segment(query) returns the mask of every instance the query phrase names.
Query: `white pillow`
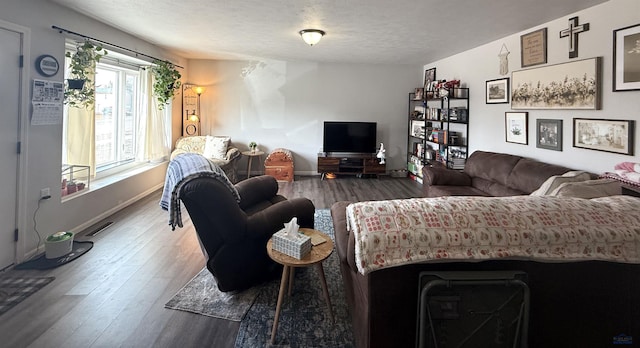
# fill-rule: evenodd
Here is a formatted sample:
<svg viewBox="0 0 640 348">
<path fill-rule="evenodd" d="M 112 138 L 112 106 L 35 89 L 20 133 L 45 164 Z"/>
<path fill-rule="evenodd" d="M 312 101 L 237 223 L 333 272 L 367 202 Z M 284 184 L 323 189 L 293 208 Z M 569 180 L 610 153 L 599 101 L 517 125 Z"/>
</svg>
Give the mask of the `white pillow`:
<svg viewBox="0 0 640 348">
<path fill-rule="evenodd" d="M 561 184 L 569 182 L 579 182 L 583 181 L 590 180 L 590 174 L 584 171 L 570 171 L 562 175 L 557 175 L 549 177 L 540 187 L 540 188 L 530 194 L 532 196 L 541 196 L 548 195 L 561 185 Z"/>
<path fill-rule="evenodd" d="M 230 141 L 230 137 L 218 136 L 207 136 L 202 156 L 203 155 L 205 158 L 212 159 L 219 159 L 224 160 L 226 156 L 228 145 Z"/>
<path fill-rule="evenodd" d="M 597 180 L 591 180 L 579 182 L 566 182 L 557 187 L 550 195 L 552 196 L 567 197 L 582 198 L 587 199 L 603 197 L 617 195 L 621 195 L 621 186 L 619 181 L 612 179 L 601 179 Z"/>
</svg>

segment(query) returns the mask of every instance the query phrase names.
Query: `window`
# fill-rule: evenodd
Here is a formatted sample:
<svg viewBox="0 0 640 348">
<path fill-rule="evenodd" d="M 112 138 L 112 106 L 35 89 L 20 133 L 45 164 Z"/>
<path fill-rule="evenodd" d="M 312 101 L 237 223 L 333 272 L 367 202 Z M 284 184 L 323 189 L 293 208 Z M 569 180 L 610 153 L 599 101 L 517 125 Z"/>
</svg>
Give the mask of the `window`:
<svg viewBox="0 0 640 348">
<path fill-rule="evenodd" d="M 65 106 L 63 119 L 62 166 L 85 166 L 90 167 L 91 177 L 98 178 L 137 167 L 141 163 L 168 158 L 169 149 L 171 106 L 167 106 L 164 111 L 158 109 L 152 94 L 150 70 L 143 68 L 151 64 L 114 52 L 109 52 L 96 67 L 95 86 L 96 96 L 93 109 L 88 109 Z M 64 67 L 69 66 L 68 57 Z M 71 46 L 67 49 L 72 51 L 75 46 Z"/>
<path fill-rule="evenodd" d="M 96 70 L 95 131 L 95 164 L 98 171 L 134 161 L 136 151 L 136 126 L 138 117 L 135 106 L 138 102 L 137 97 L 137 86 L 139 82 L 139 76 L 138 72 L 99 63 Z"/>
</svg>

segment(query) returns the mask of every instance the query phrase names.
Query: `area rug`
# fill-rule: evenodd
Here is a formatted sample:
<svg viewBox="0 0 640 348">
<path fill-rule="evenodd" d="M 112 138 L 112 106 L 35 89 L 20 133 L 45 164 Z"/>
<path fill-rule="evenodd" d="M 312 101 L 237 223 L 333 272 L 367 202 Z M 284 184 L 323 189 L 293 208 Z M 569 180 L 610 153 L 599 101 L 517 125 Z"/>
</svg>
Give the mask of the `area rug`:
<svg viewBox="0 0 640 348">
<path fill-rule="evenodd" d="M 241 292 L 233 293 L 219 291 L 215 279 L 208 269 L 204 268 L 181 289 L 170 301 L 165 304 L 165 308 L 180 310 L 233 321 L 240 321 L 245 315 L 261 291 L 261 287 L 254 287 Z"/>
<path fill-rule="evenodd" d="M 323 262 L 324 270 L 334 314 L 334 322 L 331 321 L 320 283 L 316 268 L 296 268 L 292 297 L 286 298 L 281 310 L 275 344 L 270 344 L 271 334 L 279 288 L 279 279 L 266 284 L 241 322 L 234 348 L 255 347 L 355 347 L 353 333 L 342 280 L 339 267 L 339 260 L 335 250 L 331 256 Z M 322 231 L 335 239 L 330 210 L 316 210 L 315 221 L 315 229 Z"/>
<path fill-rule="evenodd" d="M 55 279 L 55 277 L 0 277 L 0 316 L 25 299 L 36 292 Z"/>
<path fill-rule="evenodd" d="M 61 266 L 74 260 L 88 252 L 93 246 L 93 241 L 73 241 L 72 251 L 68 254 L 57 258 L 47 259 L 44 254 L 35 259 L 16 265 L 13 269 L 20 270 L 32 269 L 43 270 L 50 269 Z"/>
</svg>

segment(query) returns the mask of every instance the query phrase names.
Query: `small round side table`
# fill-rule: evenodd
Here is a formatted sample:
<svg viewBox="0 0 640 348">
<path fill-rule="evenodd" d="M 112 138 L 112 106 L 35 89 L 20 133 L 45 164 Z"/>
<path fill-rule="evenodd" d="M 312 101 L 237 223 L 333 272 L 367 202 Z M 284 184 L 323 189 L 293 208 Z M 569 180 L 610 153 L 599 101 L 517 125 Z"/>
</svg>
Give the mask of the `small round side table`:
<svg viewBox="0 0 640 348">
<path fill-rule="evenodd" d="M 250 151 L 245 151 L 241 152 L 241 154 L 248 157 L 247 176 L 247 180 L 250 176 L 251 172 L 252 161 L 254 157 L 259 157 L 260 161 L 265 153 L 262 151 L 254 151 L 248 150 Z"/>
<path fill-rule="evenodd" d="M 319 231 L 308 228 L 300 228 L 300 232 L 311 237 L 315 235 L 323 238 L 325 242 L 313 246 L 310 252 L 302 259 L 297 259 L 272 249 L 272 237 L 267 244 L 267 252 L 271 259 L 284 266 L 280 286 L 275 315 L 271 336 L 271 344 L 274 344 L 276 335 L 277 327 L 285 291 L 288 283 L 288 292 L 290 297 L 294 278 L 294 269 L 297 267 L 306 267 L 315 265 L 319 273 L 324 296 L 327 303 L 331 319 L 333 322 L 333 313 L 322 263 L 326 259 L 331 255 L 334 246 L 333 242 L 329 236 Z"/>
</svg>

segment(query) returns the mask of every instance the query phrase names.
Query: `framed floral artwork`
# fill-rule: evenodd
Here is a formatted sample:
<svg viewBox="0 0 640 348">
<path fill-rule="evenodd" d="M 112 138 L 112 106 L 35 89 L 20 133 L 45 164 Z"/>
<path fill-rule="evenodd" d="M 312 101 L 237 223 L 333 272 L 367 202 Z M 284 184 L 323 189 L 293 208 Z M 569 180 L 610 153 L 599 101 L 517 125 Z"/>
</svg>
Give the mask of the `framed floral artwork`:
<svg viewBox="0 0 640 348">
<path fill-rule="evenodd" d="M 522 144 L 527 145 L 528 143 L 528 112 L 505 112 L 505 133 L 507 142 Z"/>
<path fill-rule="evenodd" d="M 601 57 L 586 59 L 522 70 L 512 72 L 511 81 L 511 107 L 516 110 L 529 109 L 571 109 L 596 110 L 600 109 L 601 93 Z"/>
</svg>

